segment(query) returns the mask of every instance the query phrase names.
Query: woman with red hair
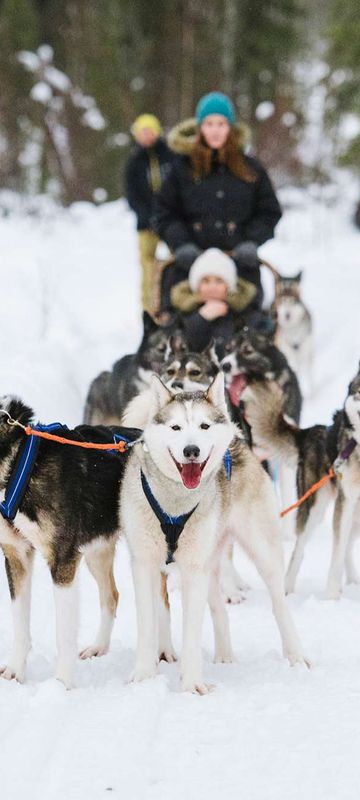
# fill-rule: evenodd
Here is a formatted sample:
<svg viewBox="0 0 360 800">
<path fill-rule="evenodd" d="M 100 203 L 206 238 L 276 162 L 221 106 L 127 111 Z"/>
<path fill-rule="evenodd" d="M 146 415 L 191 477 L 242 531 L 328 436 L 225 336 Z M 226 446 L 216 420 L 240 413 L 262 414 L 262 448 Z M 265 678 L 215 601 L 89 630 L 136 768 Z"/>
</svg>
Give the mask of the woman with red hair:
<svg viewBox="0 0 360 800">
<path fill-rule="evenodd" d="M 281 216 L 281 210 L 267 172 L 257 159 L 244 153 L 246 130 L 242 124 L 236 123 L 234 106 L 227 96 L 219 92 L 213 92 L 201 98 L 196 109 L 196 118 L 181 123 L 169 134 L 168 145 L 178 154 L 157 198 L 153 223 L 159 235 L 167 244 L 175 257 L 175 264 L 164 271 L 162 310 L 170 310 L 170 290 L 172 285 L 186 276 L 194 260 L 206 249 L 215 247 L 231 255 L 235 262 L 239 276 L 255 284 L 257 290 L 253 305 L 254 309 L 260 309 L 263 296 L 257 247 L 274 236 L 274 229 Z"/>
</svg>

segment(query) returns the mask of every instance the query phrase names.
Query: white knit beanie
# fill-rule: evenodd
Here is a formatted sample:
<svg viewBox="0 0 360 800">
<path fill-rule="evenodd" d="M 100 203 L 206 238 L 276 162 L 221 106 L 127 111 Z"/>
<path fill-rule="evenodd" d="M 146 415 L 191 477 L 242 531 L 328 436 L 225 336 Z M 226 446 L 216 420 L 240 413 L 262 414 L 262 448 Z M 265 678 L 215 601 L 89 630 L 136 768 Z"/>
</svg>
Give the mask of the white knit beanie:
<svg viewBox="0 0 360 800">
<path fill-rule="evenodd" d="M 210 275 L 222 278 L 228 286 L 230 292 L 234 292 L 236 289 L 237 275 L 235 263 L 232 259 L 218 248 L 209 248 L 196 258 L 191 267 L 189 272 L 188 279 L 191 290 L 195 293 L 197 291 L 199 284 L 203 277 Z"/>
</svg>

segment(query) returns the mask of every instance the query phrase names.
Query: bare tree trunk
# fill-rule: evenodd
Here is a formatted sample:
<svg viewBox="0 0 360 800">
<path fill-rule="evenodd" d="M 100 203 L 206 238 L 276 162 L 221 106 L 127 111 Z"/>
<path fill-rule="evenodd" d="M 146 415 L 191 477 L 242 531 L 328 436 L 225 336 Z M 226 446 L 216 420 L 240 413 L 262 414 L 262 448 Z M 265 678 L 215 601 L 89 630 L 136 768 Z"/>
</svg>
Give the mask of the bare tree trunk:
<svg viewBox="0 0 360 800">
<path fill-rule="evenodd" d="M 181 65 L 181 74 L 180 115 L 182 119 L 189 116 L 193 113 L 194 97 L 194 66 L 195 44 L 195 32 L 194 5 L 192 0 L 184 3 L 182 23 L 182 42 Z"/>
<path fill-rule="evenodd" d="M 237 20 L 237 5 L 236 0 L 224 0 L 224 16 L 223 31 L 222 54 L 223 86 L 226 93 L 232 94 L 235 82 L 235 56 Z"/>
</svg>

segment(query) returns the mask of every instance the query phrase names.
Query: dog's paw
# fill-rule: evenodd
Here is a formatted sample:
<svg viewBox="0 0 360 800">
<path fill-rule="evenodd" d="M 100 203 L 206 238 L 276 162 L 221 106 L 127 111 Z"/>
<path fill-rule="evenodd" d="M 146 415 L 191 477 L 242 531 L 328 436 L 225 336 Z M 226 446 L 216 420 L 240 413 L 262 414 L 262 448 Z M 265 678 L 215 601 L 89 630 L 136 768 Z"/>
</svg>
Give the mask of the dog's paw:
<svg viewBox="0 0 360 800">
<path fill-rule="evenodd" d="M 312 666 L 312 662 L 305 656 L 301 653 L 286 653 L 286 657 L 288 660 L 291 667 L 298 665 L 304 666 L 310 669 Z"/>
<path fill-rule="evenodd" d="M 162 650 L 159 652 L 159 662 L 161 661 L 165 661 L 168 663 L 173 663 L 177 661 L 178 657 L 175 651 L 171 648 L 167 648 Z"/>
<path fill-rule="evenodd" d="M 196 682 L 190 680 L 182 679 L 181 684 L 182 691 L 200 695 L 202 696 L 211 693 L 216 687 L 212 684 L 207 684 L 201 681 L 194 681 Z"/>
<path fill-rule="evenodd" d="M 227 651 L 225 650 L 221 652 L 220 651 L 215 653 L 214 662 L 217 663 L 227 664 L 232 663 L 236 663 L 237 661 L 236 657 L 235 656 L 232 652 L 233 651 Z"/>
<path fill-rule="evenodd" d="M 83 660 L 89 659 L 93 657 L 100 657 L 104 655 L 108 652 L 108 646 L 106 645 L 100 646 L 102 645 L 94 645 L 86 648 L 79 652 L 79 658 Z"/>
<path fill-rule="evenodd" d="M 223 591 L 224 598 L 226 603 L 231 604 L 240 604 L 246 600 L 246 596 L 243 591 L 233 586 L 229 591 Z"/>
<path fill-rule="evenodd" d="M 1 667 L 0 668 L 0 677 L 1 677 L 8 681 L 15 680 L 19 683 L 24 683 L 25 677 L 25 668 L 17 668 L 6 665 Z"/>
</svg>

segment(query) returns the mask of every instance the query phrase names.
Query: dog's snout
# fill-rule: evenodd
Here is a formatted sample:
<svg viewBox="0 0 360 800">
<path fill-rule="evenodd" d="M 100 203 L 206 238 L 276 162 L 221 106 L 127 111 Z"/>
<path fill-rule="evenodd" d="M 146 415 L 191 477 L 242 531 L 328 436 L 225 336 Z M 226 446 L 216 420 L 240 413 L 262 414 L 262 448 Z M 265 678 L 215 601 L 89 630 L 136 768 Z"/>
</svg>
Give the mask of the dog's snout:
<svg viewBox="0 0 360 800">
<path fill-rule="evenodd" d="M 184 387 L 183 381 L 179 380 L 174 380 L 171 385 L 172 385 L 172 388 L 182 390 Z"/>
<path fill-rule="evenodd" d="M 194 445 L 188 445 L 184 447 L 183 451 L 184 457 L 190 459 L 194 459 L 198 458 L 200 454 L 200 450 L 198 446 Z"/>
<path fill-rule="evenodd" d="M 228 362 L 224 362 L 222 365 L 222 370 L 225 372 L 230 372 L 231 370 L 231 364 Z"/>
</svg>

